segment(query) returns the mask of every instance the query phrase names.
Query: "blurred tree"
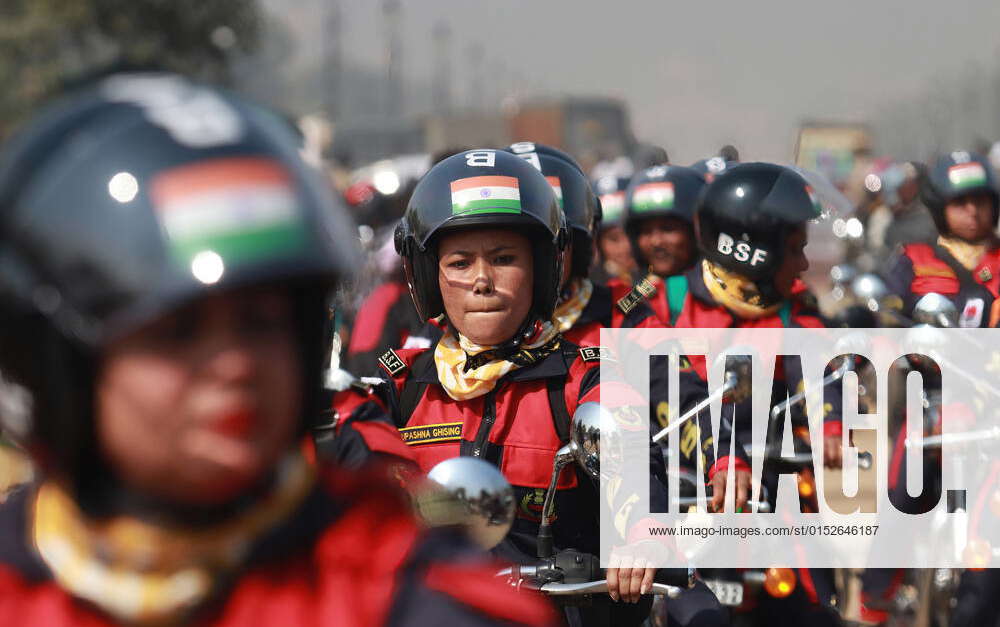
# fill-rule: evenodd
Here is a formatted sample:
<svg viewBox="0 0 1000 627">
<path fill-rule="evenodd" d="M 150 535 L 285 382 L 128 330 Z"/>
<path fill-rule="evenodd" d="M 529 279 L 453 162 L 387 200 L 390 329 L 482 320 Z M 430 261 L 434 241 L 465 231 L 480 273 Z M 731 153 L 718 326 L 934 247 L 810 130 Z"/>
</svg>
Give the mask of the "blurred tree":
<svg viewBox="0 0 1000 627">
<path fill-rule="evenodd" d="M 109 68 L 151 68 L 171 70 L 202 79 L 225 83 L 229 80 L 229 60 L 233 53 L 247 53 L 257 46 L 262 17 L 255 0 L 4 0 L 0 7 L 0 138 L 33 110 L 40 101 L 74 83 Z"/>
</svg>

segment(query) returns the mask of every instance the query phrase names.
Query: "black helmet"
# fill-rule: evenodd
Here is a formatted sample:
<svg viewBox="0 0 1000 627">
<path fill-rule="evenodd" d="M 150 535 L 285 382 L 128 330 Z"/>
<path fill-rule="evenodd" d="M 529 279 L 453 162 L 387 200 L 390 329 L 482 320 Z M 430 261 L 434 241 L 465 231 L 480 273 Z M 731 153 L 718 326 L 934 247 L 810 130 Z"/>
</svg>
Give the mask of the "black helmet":
<svg viewBox="0 0 1000 627">
<path fill-rule="evenodd" d="M 599 202 L 579 164 L 566 153 L 548 146 L 531 142 L 521 142 L 510 145 L 507 149 L 533 165 L 543 174 L 552 186 L 559 204 L 565 215 L 573 246 L 571 274 L 575 276 L 587 276 L 593 260 L 593 238 L 602 219 L 602 210 Z"/>
<path fill-rule="evenodd" d="M 734 166 L 718 176 L 705 189 L 698 203 L 695 219 L 699 247 L 705 258 L 738 274 L 756 281 L 771 278 L 781 263 L 787 237 L 794 228 L 822 215 L 822 207 L 805 179 L 790 168 L 768 163 L 748 163 Z"/>
<path fill-rule="evenodd" d="M 108 342 L 165 313 L 213 292 L 279 282 L 295 289 L 306 366 L 304 416 L 318 416 L 326 292 L 355 266 L 356 231 L 319 177 L 298 155 L 296 139 L 281 118 L 231 95 L 167 74 L 125 74 L 108 77 L 92 88 L 45 111 L 0 152 L 0 401 L 15 396 L 29 400 L 16 411 L 0 402 L 0 419 L 7 430 L 55 466 L 73 472 L 93 449 L 92 403 L 94 362 Z"/>
<path fill-rule="evenodd" d="M 476 149 L 457 154 L 438 163 L 418 183 L 395 234 L 396 250 L 402 255 L 412 298 L 421 318 L 428 319 L 445 313 L 438 281 L 437 252 L 437 236 L 443 232 L 470 227 L 529 229 L 534 259 L 534 290 L 532 311 L 540 319 L 548 321 L 556 304 L 561 276 L 561 253 L 565 246 L 567 235 L 553 189 L 539 171 L 524 160 L 506 151 L 489 149 Z"/>
<path fill-rule="evenodd" d="M 613 226 L 624 226 L 626 199 L 626 191 L 631 179 L 627 177 L 606 176 L 595 181 L 593 187 L 599 198 L 602 213 L 600 227 L 601 229 Z"/>
<path fill-rule="evenodd" d="M 945 207 L 948 202 L 965 195 L 985 192 L 991 199 L 994 213 L 992 222 L 997 223 L 1000 200 L 993 171 L 988 161 L 980 155 L 963 151 L 956 151 L 940 158 L 921 183 L 920 190 L 921 198 L 930 211 L 940 233 L 944 234 L 949 232 L 945 218 Z"/>
<path fill-rule="evenodd" d="M 716 156 L 697 161 L 690 167 L 702 175 L 707 183 L 711 183 L 718 174 L 738 164 L 738 161 L 728 160 L 721 156 Z"/>
<path fill-rule="evenodd" d="M 626 193 L 626 211 L 624 221 L 624 227 L 632 243 L 633 250 L 640 267 L 648 264 L 642 256 L 637 241 L 641 223 L 646 219 L 661 217 L 677 218 L 690 225 L 698 197 L 706 182 L 692 167 L 660 165 L 647 168 L 637 173 L 631 180 Z"/>
</svg>

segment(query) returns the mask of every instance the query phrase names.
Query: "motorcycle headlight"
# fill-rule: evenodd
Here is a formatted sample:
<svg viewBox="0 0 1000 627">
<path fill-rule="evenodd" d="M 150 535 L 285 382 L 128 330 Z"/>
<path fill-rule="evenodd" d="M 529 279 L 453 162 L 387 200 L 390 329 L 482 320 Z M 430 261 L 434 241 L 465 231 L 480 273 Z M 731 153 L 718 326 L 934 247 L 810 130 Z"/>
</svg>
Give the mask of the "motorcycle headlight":
<svg viewBox="0 0 1000 627">
<path fill-rule="evenodd" d="M 963 560 L 967 568 L 971 570 L 982 570 L 988 567 L 992 559 L 992 548 L 989 542 L 985 540 L 975 538 L 969 540 L 963 552 Z"/>
<path fill-rule="evenodd" d="M 786 568 L 768 568 L 765 574 L 764 587 L 768 594 L 775 598 L 784 598 L 789 596 L 795 589 L 797 579 L 793 569 Z"/>
<path fill-rule="evenodd" d="M 816 491 L 814 482 L 811 476 L 806 476 L 802 474 L 798 474 L 798 490 L 801 497 L 808 499 L 812 498 L 815 495 Z"/>
</svg>

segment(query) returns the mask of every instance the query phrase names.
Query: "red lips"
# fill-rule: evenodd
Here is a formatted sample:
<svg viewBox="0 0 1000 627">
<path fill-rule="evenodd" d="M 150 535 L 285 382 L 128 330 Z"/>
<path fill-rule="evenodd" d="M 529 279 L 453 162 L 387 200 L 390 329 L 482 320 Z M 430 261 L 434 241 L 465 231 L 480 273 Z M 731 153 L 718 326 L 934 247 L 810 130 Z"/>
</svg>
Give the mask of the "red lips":
<svg viewBox="0 0 1000 627">
<path fill-rule="evenodd" d="M 248 409 L 241 409 L 223 413 L 217 419 L 212 422 L 212 429 L 223 434 L 235 437 L 245 437 L 250 435 L 256 426 L 257 422 L 257 413 Z"/>
</svg>

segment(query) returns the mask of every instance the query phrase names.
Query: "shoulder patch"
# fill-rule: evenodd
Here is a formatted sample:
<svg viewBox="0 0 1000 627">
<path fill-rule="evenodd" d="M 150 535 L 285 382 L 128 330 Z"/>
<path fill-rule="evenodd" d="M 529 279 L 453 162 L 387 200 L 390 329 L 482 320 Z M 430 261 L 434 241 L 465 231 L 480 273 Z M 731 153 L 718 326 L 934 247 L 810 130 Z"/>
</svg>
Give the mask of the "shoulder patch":
<svg viewBox="0 0 1000 627">
<path fill-rule="evenodd" d="M 957 279 L 955 273 L 943 263 L 939 265 L 929 264 L 913 264 L 914 275 L 917 277 L 932 277 Z"/>
<path fill-rule="evenodd" d="M 607 347 L 597 346 L 579 348 L 579 356 L 583 361 L 588 363 L 602 360 L 613 360 L 613 357 L 610 351 Z"/>
<path fill-rule="evenodd" d="M 623 314 L 628 314 L 641 302 L 656 293 L 656 288 L 647 278 L 643 278 L 623 297 L 617 301 L 616 305 Z"/>
<path fill-rule="evenodd" d="M 395 376 L 404 371 L 407 367 L 405 363 L 393 349 L 388 349 L 383 355 L 379 357 L 378 362 L 391 376 Z"/>
</svg>

